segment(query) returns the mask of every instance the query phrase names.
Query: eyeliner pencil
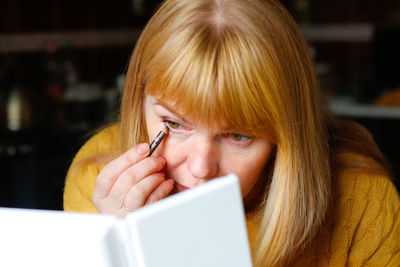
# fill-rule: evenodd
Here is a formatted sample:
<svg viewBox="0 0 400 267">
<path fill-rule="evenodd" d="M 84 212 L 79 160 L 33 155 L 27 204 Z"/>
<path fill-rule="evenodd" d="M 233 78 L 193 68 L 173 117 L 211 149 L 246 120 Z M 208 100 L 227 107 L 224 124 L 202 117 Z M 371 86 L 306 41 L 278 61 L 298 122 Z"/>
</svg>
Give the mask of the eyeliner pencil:
<svg viewBox="0 0 400 267">
<path fill-rule="evenodd" d="M 169 130 L 168 127 L 165 127 L 164 129 L 159 132 L 159 133 L 151 143 L 150 146 L 150 151 L 148 156 L 151 156 L 152 154 L 159 145 L 168 134 Z"/>
</svg>

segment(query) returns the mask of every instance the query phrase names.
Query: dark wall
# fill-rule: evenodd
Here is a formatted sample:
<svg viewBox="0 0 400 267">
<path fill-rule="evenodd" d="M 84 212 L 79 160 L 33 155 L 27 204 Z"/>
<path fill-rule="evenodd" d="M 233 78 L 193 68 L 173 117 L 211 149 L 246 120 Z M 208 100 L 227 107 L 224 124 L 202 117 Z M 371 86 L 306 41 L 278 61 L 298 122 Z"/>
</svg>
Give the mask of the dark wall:
<svg viewBox="0 0 400 267">
<path fill-rule="evenodd" d="M 130 0 L 109 1 L 105 0 L 5 0 L 0 2 L 0 39 L 5 41 L 16 40 L 12 45 L 0 41 L 0 167 L 2 171 L 0 178 L 0 206 L 47 209 L 62 209 L 62 192 L 66 173 L 74 155 L 95 129 L 116 119 L 117 111 L 121 88 L 117 78 L 125 72 L 137 36 L 129 37 L 129 32 L 118 35 L 121 30 L 133 30 L 139 33 L 160 1 L 143 1 L 144 5 L 135 9 Z M 100 40 L 91 40 L 89 36 L 78 40 L 64 41 L 64 37 L 71 36 L 71 32 L 78 32 L 94 33 L 95 37 L 117 34 L 120 39 Z M 14 130 L 10 125 L 9 107 L 13 95 L 20 108 L 20 125 Z M 95 95 L 89 91 L 66 99 L 67 90 L 93 87 Z M 58 34 L 59 38 L 53 41 L 48 37 L 52 34 Z M 35 41 L 26 37 L 34 34 Z M 25 42 L 36 42 L 33 47 Z"/>
</svg>

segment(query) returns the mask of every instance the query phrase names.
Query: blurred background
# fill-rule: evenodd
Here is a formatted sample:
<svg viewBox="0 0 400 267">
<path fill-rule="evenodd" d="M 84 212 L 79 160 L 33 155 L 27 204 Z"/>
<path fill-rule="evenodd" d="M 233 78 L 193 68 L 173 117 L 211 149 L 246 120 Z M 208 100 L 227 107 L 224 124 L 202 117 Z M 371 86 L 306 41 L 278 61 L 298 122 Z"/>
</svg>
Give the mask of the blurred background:
<svg viewBox="0 0 400 267">
<path fill-rule="evenodd" d="M 135 43 L 142 29 L 161 0 L 37 0 L 0 0 L 0 206 L 58 210 L 62 209 L 62 196 L 65 176 L 73 156 L 94 130 L 116 119 L 126 68 Z M 389 159 L 395 178 L 400 176 L 400 156 L 399 150 L 400 119 L 400 1 L 396 0 L 318 0 L 281 0 L 300 25 L 307 39 L 319 76 L 321 87 L 330 107 L 337 116 L 358 121 L 370 130 L 378 144 Z M 399 178 L 395 181 L 399 186 Z"/>
</svg>

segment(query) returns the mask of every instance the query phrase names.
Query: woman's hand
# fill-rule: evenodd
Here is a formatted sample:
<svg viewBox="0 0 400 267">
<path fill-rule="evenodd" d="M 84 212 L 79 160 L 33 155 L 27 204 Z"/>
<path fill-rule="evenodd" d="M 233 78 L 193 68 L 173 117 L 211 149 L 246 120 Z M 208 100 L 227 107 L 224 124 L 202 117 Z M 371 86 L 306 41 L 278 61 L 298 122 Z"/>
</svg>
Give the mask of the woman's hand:
<svg viewBox="0 0 400 267">
<path fill-rule="evenodd" d="M 174 182 L 170 179 L 166 180 L 162 170 L 166 163 L 164 158 L 155 156 L 147 157 L 149 153 L 149 148 L 148 144 L 139 144 L 106 165 L 98 175 L 92 197 L 93 202 L 100 213 L 114 214 L 123 217 L 129 212 L 148 204 L 155 202 L 165 197 L 172 191 Z"/>
</svg>

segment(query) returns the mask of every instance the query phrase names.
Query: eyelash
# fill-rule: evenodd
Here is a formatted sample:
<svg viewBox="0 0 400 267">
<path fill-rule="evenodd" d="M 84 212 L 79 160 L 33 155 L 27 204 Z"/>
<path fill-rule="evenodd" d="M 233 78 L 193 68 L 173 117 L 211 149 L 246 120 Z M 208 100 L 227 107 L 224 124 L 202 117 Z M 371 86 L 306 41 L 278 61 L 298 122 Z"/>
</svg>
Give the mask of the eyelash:
<svg viewBox="0 0 400 267">
<path fill-rule="evenodd" d="M 230 140 L 228 141 L 238 145 L 247 145 L 254 139 L 250 136 L 244 135 L 236 133 L 230 133 L 226 134 L 223 134 L 222 136 Z M 170 131 L 177 132 L 184 131 L 185 129 L 185 127 L 181 124 L 175 121 L 167 119 L 163 119 L 163 121 L 162 122 L 168 127 Z M 241 140 L 235 140 L 234 137 L 240 137 Z M 176 127 L 172 127 L 171 123 L 172 124 L 176 124 Z M 184 130 L 179 129 L 181 126 L 183 129 Z"/>
<path fill-rule="evenodd" d="M 228 141 L 230 142 L 238 145 L 245 146 L 249 144 L 250 144 L 253 139 L 252 137 L 245 135 L 234 133 L 228 133 L 230 134 L 225 134 L 222 136 L 230 140 Z M 235 140 L 234 138 L 235 136 L 239 136 L 241 140 Z"/>
<path fill-rule="evenodd" d="M 171 120 L 165 119 L 162 121 L 169 129 L 170 130 L 175 131 L 179 130 L 177 129 L 180 125 L 180 127 L 184 127 L 179 123 L 178 122 Z M 175 124 L 178 126 L 176 127 L 172 127 L 171 124 Z"/>
</svg>

